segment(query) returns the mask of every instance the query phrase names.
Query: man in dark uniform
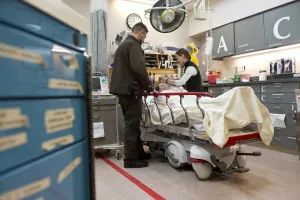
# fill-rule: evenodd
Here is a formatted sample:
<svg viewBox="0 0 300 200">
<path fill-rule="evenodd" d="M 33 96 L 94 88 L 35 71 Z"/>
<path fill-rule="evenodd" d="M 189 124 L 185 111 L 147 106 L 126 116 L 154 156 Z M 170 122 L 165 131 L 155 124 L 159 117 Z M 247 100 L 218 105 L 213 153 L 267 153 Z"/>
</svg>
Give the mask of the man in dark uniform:
<svg viewBox="0 0 300 200">
<path fill-rule="evenodd" d="M 142 97 L 144 92 L 151 93 L 153 91 L 146 68 L 144 54 L 141 45 L 144 41 L 148 32 L 147 27 L 142 23 L 137 23 L 132 29 L 132 33 L 118 48 L 115 54 L 113 71 L 111 79 L 110 93 L 117 95 L 123 112 L 125 124 L 125 132 L 124 141 L 125 149 L 124 168 L 139 168 L 148 166 L 146 159 L 150 158 L 150 154 L 146 154 L 143 149 L 143 145 L 140 137 L 141 133 L 140 126 L 140 122 L 142 115 Z"/>
</svg>

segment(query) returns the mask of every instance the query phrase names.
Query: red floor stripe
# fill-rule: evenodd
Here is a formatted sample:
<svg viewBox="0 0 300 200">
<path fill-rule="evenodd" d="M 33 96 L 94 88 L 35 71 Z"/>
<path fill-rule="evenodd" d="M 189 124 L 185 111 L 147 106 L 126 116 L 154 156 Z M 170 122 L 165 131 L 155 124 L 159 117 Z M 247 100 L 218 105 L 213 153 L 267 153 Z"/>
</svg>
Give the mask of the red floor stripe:
<svg viewBox="0 0 300 200">
<path fill-rule="evenodd" d="M 125 177 L 141 189 L 153 198 L 153 199 L 158 200 L 165 200 L 165 198 L 164 198 L 158 194 L 150 188 L 148 187 L 140 181 L 138 180 L 134 177 L 119 167 L 108 159 L 98 154 L 96 155 L 100 157 L 100 159 L 101 159 L 110 166 Z"/>
</svg>

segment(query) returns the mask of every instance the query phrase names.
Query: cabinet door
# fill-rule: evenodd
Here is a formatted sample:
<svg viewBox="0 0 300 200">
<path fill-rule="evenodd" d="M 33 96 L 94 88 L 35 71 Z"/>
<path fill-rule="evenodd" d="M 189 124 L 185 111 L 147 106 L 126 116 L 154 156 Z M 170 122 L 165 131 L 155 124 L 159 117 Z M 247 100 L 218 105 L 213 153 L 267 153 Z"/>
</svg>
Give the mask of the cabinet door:
<svg viewBox="0 0 300 200">
<path fill-rule="evenodd" d="M 270 48 L 275 47 L 292 44 L 300 42 L 300 28 L 299 24 L 300 14 L 300 3 L 299 1 L 286 5 L 279 8 L 274 9 L 264 13 L 264 17 L 265 35 L 266 39 L 265 44 L 266 48 Z"/>
<path fill-rule="evenodd" d="M 235 51 L 234 50 L 234 26 L 232 22 L 231 24 L 229 24 L 213 30 L 212 36 L 214 40 L 213 43 L 213 48 L 212 52 L 213 58 L 220 58 L 234 55 Z"/>
<path fill-rule="evenodd" d="M 236 22 L 234 26 L 235 30 L 235 50 L 236 54 L 238 54 L 250 52 L 259 50 L 264 49 L 264 33 L 263 14 L 260 14 L 255 16 L 247 18 L 243 20 Z"/>
</svg>

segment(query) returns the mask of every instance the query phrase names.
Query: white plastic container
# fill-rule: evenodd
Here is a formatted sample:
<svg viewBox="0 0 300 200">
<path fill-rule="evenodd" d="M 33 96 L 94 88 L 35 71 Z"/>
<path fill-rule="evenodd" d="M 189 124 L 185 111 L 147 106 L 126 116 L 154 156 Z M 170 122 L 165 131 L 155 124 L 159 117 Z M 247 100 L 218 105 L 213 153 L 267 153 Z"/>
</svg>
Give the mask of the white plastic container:
<svg viewBox="0 0 300 200">
<path fill-rule="evenodd" d="M 267 74 L 266 70 L 260 70 L 259 73 L 259 81 L 266 81 L 267 79 Z"/>
</svg>

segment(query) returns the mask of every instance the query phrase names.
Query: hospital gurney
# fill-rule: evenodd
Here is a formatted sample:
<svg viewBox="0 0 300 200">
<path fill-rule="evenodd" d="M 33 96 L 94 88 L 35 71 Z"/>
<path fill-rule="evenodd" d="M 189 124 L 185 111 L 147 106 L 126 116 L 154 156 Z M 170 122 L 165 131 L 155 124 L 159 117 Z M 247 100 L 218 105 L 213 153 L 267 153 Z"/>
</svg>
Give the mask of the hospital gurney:
<svg viewBox="0 0 300 200">
<path fill-rule="evenodd" d="M 191 125 L 188 111 L 184 106 L 182 102 L 183 98 L 191 95 L 196 96 L 196 104 L 204 120 L 205 114 L 199 103 L 199 99 L 202 97 L 214 97 L 207 93 L 183 93 L 160 93 L 145 95 L 143 102 L 144 106 L 143 115 L 141 123 L 141 128 L 142 132 L 141 139 L 153 147 L 153 143 L 158 149 L 159 145 L 165 151 L 165 155 L 168 159 L 171 166 L 178 169 L 186 164 L 191 164 L 197 176 L 200 180 L 205 180 L 209 178 L 213 171 L 222 172 L 230 171 L 245 172 L 249 171 L 245 167 L 247 159 L 247 156 L 261 156 L 260 152 L 245 153 L 241 144 L 253 143 L 254 142 L 261 141 L 261 137 L 254 127 L 250 126 L 237 130 L 232 130 L 229 138 L 226 144 L 221 148 L 214 144 L 205 132 L 198 130 Z M 170 96 L 180 96 L 180 104 L 185 116 L 185 123 L 176 124 L 173 111 L 168 101 Z M 165 103 L 169 110 L 173 124 L 164 124 L 161 111 L 157 102 L 157 99 L 162 96 L 165 97 Z M 149 102 L 146 101 L 150 96 L 154 97 L 154 104 L 158 112 L 161 123 L 160 125 L 154 125 L 151 121 L 151 114 L 149 107 Z"/>
</svg>

